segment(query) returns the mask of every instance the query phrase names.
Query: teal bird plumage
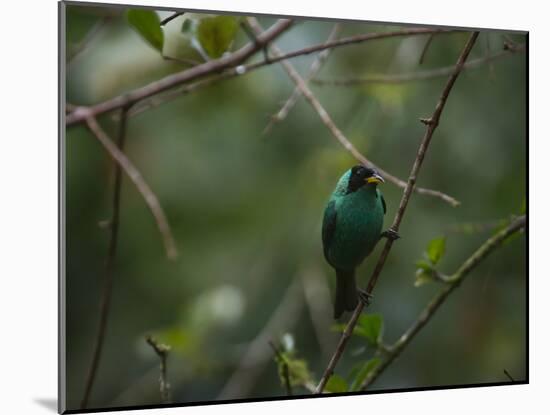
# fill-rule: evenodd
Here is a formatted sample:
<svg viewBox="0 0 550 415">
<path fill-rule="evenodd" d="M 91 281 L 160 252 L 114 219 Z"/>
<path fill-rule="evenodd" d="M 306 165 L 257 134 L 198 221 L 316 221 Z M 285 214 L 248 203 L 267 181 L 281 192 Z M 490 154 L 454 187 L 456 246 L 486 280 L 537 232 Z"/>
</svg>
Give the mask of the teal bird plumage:
<svg viewBox="0 0 550 415">
<path fill-rule="evenodd" d="M 381 231 L 386 210 L 386 205 L 382 194 L 378 188 L 378 184 L 385 182 L 377 171 L 361 165 L 357 165 L 345 172 L 339 180 L 325 208 L 322 231 L 322 236 L 324 255 L 327 261 L 336 270 L 336 291 L 334 307 L 334 318 L 339 318 L 344 311 L 353 311 L 357 305 L 359 297 L 355 279 L 355 270 L 372 251 L 382 235 Z"/>
</svg>

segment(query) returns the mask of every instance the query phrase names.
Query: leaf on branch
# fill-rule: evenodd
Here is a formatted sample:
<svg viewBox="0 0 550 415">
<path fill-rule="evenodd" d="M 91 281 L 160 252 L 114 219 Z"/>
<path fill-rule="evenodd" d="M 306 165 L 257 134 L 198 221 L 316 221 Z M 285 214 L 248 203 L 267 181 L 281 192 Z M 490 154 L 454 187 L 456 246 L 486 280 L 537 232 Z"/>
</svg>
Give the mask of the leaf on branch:
<svg viewBox="0 0 550 415">
<path fill-rule="evenodd" d="M 354 335 L 366 338 L 369 344 L 375 347 L 378 345 L 381 340 L 383 331 L 383 317 L 379 314 L 362 314 L 359 318 L 355 327 L 354 326 L 353 335 Z M 335 324 L 330 328 L 334 331 L 341 333 L 346 329 L 346 324 Z"/>
<path fill-rule="evenodd" d="M 325 392 L 334 393 L 343 392 L 347 392 L 348 390 L 348 385 L 345 379 L 340 376 L 339 375 L 333 374 L 329 379 L 325 387 Z"/>
<path fill-rule="evenodd" d="M 153 10 L 133 9 L 129 9 L 126 14 L 129 25 L 140 34 L 144 40 L 157 50 L 162 53 L 164 42 L 164 33 L 160 25 L 160 18 Z"/>
<path fill-rule="evenodd" d="M 236 18 L 232 16 L 215 16 L 201 19 L 197 30 L 197 38 L 201 46 L 208 56 L 215 59 L 220 57 L 224 52 L 228 50 L 236 35 L 238 27 L 238 23 Z"/>
<path fill-rule="evenodd" d="M 379 358 L 373 358 L 359 365 L 352 369 L 351 376 L 353 377 L 353 381 L 349 389 L 351 391 L 357 391 L 360 387 L 371 371 L 375 369 L 379 365 L 381 361 Z"/>
<path fill-rule="evenodd" d="M 359 317 L 354 333 L 355 334 L 362 337 L 365 337 L 369 343 L 373 346 L 377 346 L 381 340 L 383 327 L 383 317 L 379 314 L 364 314 Z"/>
<path fill-rule="evenodd" d="M 446 241 L 444 236 L 439 238 L 436 238 L 430 241 L 427 248 L 427 255 L 432 264 L 436 265 L 445 253 L 445 245 Z"/>
<path fill-rule="evenodd" d="M 434 280 L 433 275 L 434 270 L 432 268 L 428 269 L 418 268 L 416 271 L 415 276 L 416 276 L 414 284 L 415 287 L 419 287 Z"/>
<path fill-rule="evenodd" d="M 290 333 L 286 333 L 281 339 L 278 346 L 276 346 L 277 350 L 274 358 L 277 364 L 279 376 L 283 386 L 286 382 L 286 377 L 287 375 L 291 386 L 303 386 L 312 383 L 313 377 L 308 367 L 307 361 L 296 357 L 296 352 L 294 344 L 294 338 Z"/>
</svg>

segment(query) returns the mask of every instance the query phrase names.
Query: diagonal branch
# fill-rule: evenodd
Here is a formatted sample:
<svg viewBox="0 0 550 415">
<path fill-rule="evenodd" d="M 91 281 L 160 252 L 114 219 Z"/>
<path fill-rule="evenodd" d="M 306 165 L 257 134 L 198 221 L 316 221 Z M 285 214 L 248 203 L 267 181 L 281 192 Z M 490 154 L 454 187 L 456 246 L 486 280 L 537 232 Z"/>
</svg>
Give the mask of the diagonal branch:
<svg viewBox="0 0 550 415">
<path fill-rule="evenodd" d="M 126 107 L 144 99 L 180 85 L 223 70 L 238 65 L 243 62 L 291 26 L 293 20 L 281 19 L 263 33 L 257 37 L 257 42 L 248 44 L 230 55 L 195 66 L 183 71 L 169 75 L 157 81 L 90 107 L 79 107 L 74 111 L 66 116 L 66 123 L 67 126 L 83 122 L 92 117 L 121 108 Z"/>
<path fill-rule="evenodd" d="M 408 182 L 403 194 L 399 207 L 391 227 L 397 233 L 403 217 L 407 206 L 416 183 L 417 177 L 428 147 L 430 143 L 435 130 L 438 126 L 441 114 L 444 108 L 451 90 L 462 69 L 467 58 L 470 53 L 480 32 L 473 32 L 467 42 L 457 61 L 454 72 L 449 78 L 445 86 L 434 111 L 431 117 L 423 120 L 427 127 L 425 134 L 422 140 L 409 176 Z M 322 393 L 326 384 L 344 351 L 346 346 L 364 306 L 360 301 L 345 329 L 334 353 L 316 389 L 315 393 Z M 368 284 L 366 292 L 371 295 L 394 241 L 390 238 L 386 242 Z"/>
<path fill-rule="evenodd" d="M 256 40 L 227 56 L 198 65 L 181 72 L 173 74 L 142 87 L 89 107 L 83 106 L 76 109 L 66 117 L 66 126 L 84 122 L 87 117 L 99 115 L 143 100 L 191 81 L 221 72 L 218 76 L 222 79 L 243 74 L 247 71 L 269 65 L 284 60 L 313 53 L 332 48 L 361 43 L 366 41 L 404 36 L 420 35 L 434 33 L 453 33 L 455 32 L 438 29 L 430 29 L 416 28 L 391 32 L 371 33 L 358 35 L 297 50 L 278 57 L 245 66 L 241 64 L 258 51 L 262 49 L 291 26 L 292 21 L 282 19 L 258 36 Z M 228 74 L 222 71 L 230 70 Z"/>
<path fill-rule="evenodd" d="M 95 136 L 105 148 L 109 154 L 125 172 L 141 194 L 152 213 L 158 228 L 162 236 L 165 249 L 168 258 L 173 259 L 178 255 L 177 250 L 172 233 L 165 214 L 156 196 L 148 185 L 144 180 L 141 174 L 133 164 L 121 150 L 115 145 L 97 122 L 94 117 L 90 117 L 85 120 L 89 128 Z"/>
<path fill-rule="evenodd" d="M 480 246 L 462 265 L 449 279 L 450 283 L 445 286 L 432 300 L 425 308 L 413 324 L 399 339 L 394 345 L 390 346 L 382 363 L 375 368 L 367 377 L 362 384 L 360 389 L 364 390 L 374 382 L 384 371 L 401 353 L 404 349 L 433 316 L 437 310 L 445 301 L 448 297 L 462 282 L 469 273 L 482 262 L 485 258 L 505 241 L 510 236 L 526 227 L 526 216 L 521 216 L 513 221 L 509 226 L 497 233 Z"/>
<path fill-rule="evenodd" d="M 224 72 L 207 77 L 190 84 L 172 88 L 161 95 L 157 95 L 144 99 L 132 109 L 128 115 L 133 116 L 181 96 L 216 83 L 216 82 L 243 75 L 276 62 L 292 58 L 319 51 L 323 51 L 338 47 L 361 43 L 373 40 L 378 40 L 400 36 L 410 36 L 434 33 L 454 33 L 451 31 L 443 31 L 439 29 L 411 29 L 394 32 L 371 33 L 358 35 L 345 38 L 332 42 L 327 42 L 323 44 L 299 50 L 267 60 L 228 68 Z M 427 189 L 417 189 L 417 193 L 428 194 L 433 193 Z M 453 205 L 454 198 L 447 201 Z M 403 181 L 403 187 L 407 184 Z M 435 192 L 437 197 L 439 192 Z"/>
<path fill-rule="evenodd" d="M 369 160 L 357 150 L 355 146 L 348 140 L 342 132 L 335 124 L 327 112 L 289 61 L 282 61 L 281 64 L 284 68 L 297 87 L 315 110 L 325 125 L 336 139 L 341 143 L 344 148 L 363 164 L 369 167 L 376 168 L 383 177 L 387 180 L 402 188 L 406 188 L 407 183 L 382 169 Z M 435 190 L 421 188 L 417 188 L 416 191 L 421 194 L 426 194 L 440 198 L 453 206 L 457 206 L 459 202 L 450 196 Z M 256 32 L 259 33 L 263 30 L 255 18 L 249 18 L 249 23 Z M 275 58 L 282 56 L 281 50 L 276 46 L 272 44 L 270 48 Z"/>
<path fill-rule="evenodd" d="M 274 124 L 281 122 L 286 118 L 288 114 L 302 95 L 302 92 L 298 86 L 296 86 L 291 95 L 281 108 L 276 114 L 272 115 L 268 124 L 265 128 L 263 133 L 266 134 L 271 130 Z M 311 65 L 308 73 L 304 80 L 306 83 L 313 79 L 319 71 L 328 57 L 332 49 L 325 49 L 318 55 Z M 327 43 L 334 41 L 338 36 L 341 29 L 340 24 L 336 22 L 327 40 Z"/>
</svg>

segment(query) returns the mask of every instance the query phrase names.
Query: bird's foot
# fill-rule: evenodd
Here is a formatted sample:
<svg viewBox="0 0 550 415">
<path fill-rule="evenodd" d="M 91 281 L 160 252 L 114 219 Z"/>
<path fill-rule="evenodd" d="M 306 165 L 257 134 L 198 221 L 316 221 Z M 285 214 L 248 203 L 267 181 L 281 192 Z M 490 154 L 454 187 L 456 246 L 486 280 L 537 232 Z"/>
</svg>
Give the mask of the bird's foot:
<svg viewBox="0 0 550 415">
<path fill-rule="evenodd" d="M 380 238 L 384 237 L 394 241 L 400 238 L 400 236 L 398 233 L 398 232 L 391 228 L 389 228 L 389 229 L 381 233 Z"/>
<path fill-rule="evenodd" d="M 359 299 L 365 306 L 369 306 L 373 297 L 373 295 L 362 289 L 357 289 Z"/>
</svg>

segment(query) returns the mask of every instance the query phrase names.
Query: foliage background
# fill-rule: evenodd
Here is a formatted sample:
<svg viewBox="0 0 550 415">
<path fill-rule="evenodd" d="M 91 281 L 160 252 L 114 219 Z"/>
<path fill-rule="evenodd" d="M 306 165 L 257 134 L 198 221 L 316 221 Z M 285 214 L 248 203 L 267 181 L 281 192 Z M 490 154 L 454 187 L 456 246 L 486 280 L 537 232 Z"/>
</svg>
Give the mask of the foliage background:
<svg viewBox="0 0 550 415">
<path fill-rule="evenodd" d="M 126 179 L 123 185 L 121 227 L 113 302 L 103 358 L 92 396 L 92 406 L 119 406 L 159 403 L 158 360 L 143 338 L 151 332 L 174 347 L 167 364 L 175 402 L 218 399 L 251 341 L 262 330 L 295 281 L 300 291 L 283 326 L 271 334 L 274 340 L 290 331 L 296 348 L 317 378 L 322 372 L 339 334 L 330 330 L 331 300 L 324 287 L 334 288 L 334 274 L 321 255 L 320 228 L 324 206 L 337 178 L 356 161 L 334 140 L 308 104 L 302 99 L 286 120 L 264 137 L 261 131 L 295 87 L 277 64 L 212 86 L 131 118 L 126 151 L 158 196 L 168 216 L 180 253 L 177 261 L 166 260 L 158 231 L 140 195 Z M 526 193 L 526 55 L 516 54 L 461 74 L 452 93 L 421 173 L 419 185 L 448 192 L 463 203 L 455 209 L 434 198 L 414 195 L 400 230 L 402 238 L 393 248 L 369 311 L 384 316 L 384 338 L 392 343 L 410 324 L 438 288 L 437 283 L 414 288 L 415 262 L 432 238 L 447 235 L 447 251 L 440 268 L 451 273 L 492 232 L 461 225 L 456 233 L 453 225 L 497 221 L 519 212 Z M 523 235 L 506 244 L 479 266 L 392 366 L 373 384 L 373 390 L 504 381 L 504 368 L 517 380 L 526 378 L 526 243 Z M 113 162 L 83 126 L 66 129 L 66 191 L 67 377 L 69 408 L 76 408 L 82 395 L 94 340 L 108 233 L 97 224 L 110 216 Z M 316 95 L 348 138 L 370 159 L 401 178 L 406 178 L 425 127 L 417 119 L 432 112 L 445 78 L 422 82 L 345 88 L 312 86 Z M 98 102 L 182 69 L 182 64 L 165 61 L 128 26 L 121 9 L 69 6 L 67 18 L 67 45 L 77 44 L 97 20 L 109 14 L 110 20 L 83 52 L 67 64 L 67 102 L 82 104 Z M 467 38 L 466 32 L 435 37 L 422 66 L 417 63 L 427 37 L 391 39 L 335 49 L 318 77 L 329 78 L 393 72 L 398 73 L 452 65 Z M 325 41 L 334 22 L 303 20 L 276 41 L 285 52 Z M 268 361 L 251 387 L 233 398 L 279 396 L 283 394 L 274 361 Z M 504 34 L 521 44 L 525 36 L 483 31 L 470 59 L 501 51 Z M 304 275 L 315 285 L 325 331 L 319 336 L 302 291 Z M 337 371 L 345 376 L 355 364 L 370 355 L 362 340 L 355 337 Z M 175 21 L 166 25 L 167 44 L 176 55 L 188 50 L 178 32 L 182 22 Z M 342 36 L 396 28 L 349 21 L 343 24 Z M 388 183 L 382 188 L 388 205 L 387 226 L 394 214 L 402 191 Z M 374 263 L 367 260 L 357 275 L 364 286 Z M 304 74 L 314 55 L 291 61 Z M 112 137 L 116 131 L 116 122 L 107 116 L 100 120 Z M 233 50 L 249 40 L 239 30 Z M 275 19 L 261 18 L 265 28 Z"/>
</svg>

